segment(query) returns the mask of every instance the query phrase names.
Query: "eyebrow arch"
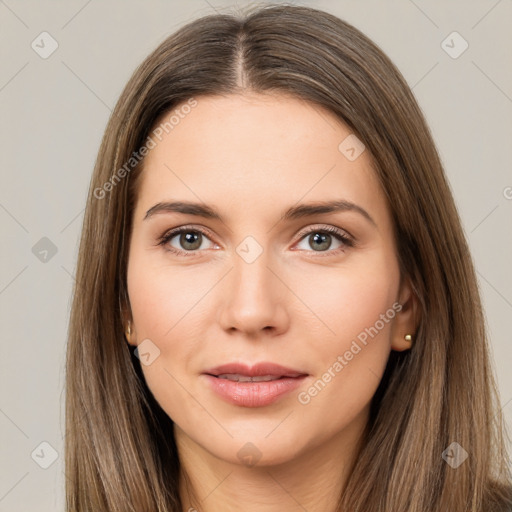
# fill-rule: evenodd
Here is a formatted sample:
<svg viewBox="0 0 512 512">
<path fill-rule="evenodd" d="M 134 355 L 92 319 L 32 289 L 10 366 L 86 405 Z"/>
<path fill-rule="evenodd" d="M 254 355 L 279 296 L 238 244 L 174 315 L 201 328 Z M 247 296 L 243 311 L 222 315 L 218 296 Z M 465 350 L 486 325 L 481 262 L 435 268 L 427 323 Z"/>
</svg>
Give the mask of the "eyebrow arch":
<svg viewBox="0 0 512 512">
<path fill-rule="evenodd" d="M 347 200 L 336 200 L 332 201 L 317 202 L 293 206 L 287 209 L 283 215 L 281 220 L 293 220 L 310 216 L 331 213 L 349 211 L 353 211 L 360 214 L 374 226 L 377 227 L 376 223 L 369 213 L 361 207 Z M 198 203 L 183 201 L 176 201 L 172 202 L 161 202 L 156 204 L 147 211 L 143 220 L 145 220 L 159 213 L 165 213 L 174 212 L 198 216 L 206 218 L 215 219 L 224 222 L 220 214 L 212 208 L 207 205 Z"/>
</svg>

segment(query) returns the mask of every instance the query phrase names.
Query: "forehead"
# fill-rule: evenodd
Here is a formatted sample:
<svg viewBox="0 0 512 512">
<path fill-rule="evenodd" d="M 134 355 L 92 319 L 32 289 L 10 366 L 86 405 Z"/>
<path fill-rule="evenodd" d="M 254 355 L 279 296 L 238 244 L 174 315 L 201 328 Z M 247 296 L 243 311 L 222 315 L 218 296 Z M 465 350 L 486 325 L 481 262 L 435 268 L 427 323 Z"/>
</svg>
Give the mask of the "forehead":
<svg viewBox="0 0 512 512">
<path fill-rule="evenodd" d="M 159 135 L 145 159 L 138 196 L 138 206 L 148 208 L 158 201 L 178 198 L 205 202 L 218 206 L 220 210 L 238 208 L 240 212 L 267 213 L 276 208 L 303 200 L 325 200 L 341 198 L 362 204 L 374 211 L 377 217 L 385 214 L 386 206 L 384 197 L 372 166 L 372 158 L 364 148 L 349 128 L 328 110 L 309 102 L 285 95 L 244 94 L 223 96 L 201 96 L 196 98 L 197 103 L 194 107 L 181 110 L 179 106 L 161 118 L 151 132 Z"/>
</svg>

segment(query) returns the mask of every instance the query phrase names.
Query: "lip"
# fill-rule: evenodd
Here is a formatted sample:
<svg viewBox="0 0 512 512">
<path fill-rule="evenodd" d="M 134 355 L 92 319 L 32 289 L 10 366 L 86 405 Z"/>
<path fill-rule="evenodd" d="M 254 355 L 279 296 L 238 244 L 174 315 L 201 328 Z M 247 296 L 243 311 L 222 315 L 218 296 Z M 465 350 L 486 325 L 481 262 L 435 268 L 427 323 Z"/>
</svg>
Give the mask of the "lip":
<svg viewBox="0 0 512 512">
<path fill-rule="evenodd" d="M 263 376 L 268 375 L 280 377 L 298 377 L 303 375 L 307 375 L 307 373 L 302 371 L 285 367 L 274 363 L 266 362 L 258 363 L 252 366 L 249 366 L 243 363 L 233 362 L 209 369 L 202 373 L 217 376 L 223 374 L 239 374 L 252 377 L 257 376 Z"/>
<path fill-rule="evenodd" d="M 255 408 L 270 405 L 300 386 L 308 374 L 303 372 L 272 363 L 260 363 L 251 367 L 240 363 L 230 363 L 207 370 L 203 375 L 211 389 L 223 399 L 229 403 L 243 407 Z M 272 381 L 246 382 L 239 382 L 216 377 L 223 374 L 238 374 L 250 377 L 271 375 L 280 378 Z"/>
</svg>

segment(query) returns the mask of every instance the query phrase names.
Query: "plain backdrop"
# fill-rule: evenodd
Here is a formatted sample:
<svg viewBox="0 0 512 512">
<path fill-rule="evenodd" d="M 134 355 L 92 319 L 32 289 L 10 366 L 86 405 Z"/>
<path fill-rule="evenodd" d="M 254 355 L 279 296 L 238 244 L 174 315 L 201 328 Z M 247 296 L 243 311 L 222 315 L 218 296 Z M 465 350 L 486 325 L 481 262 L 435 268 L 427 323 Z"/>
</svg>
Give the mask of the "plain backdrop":
<svg viewBox="0 0 512 512">
<path fill-rule="evenodd" d="M 107 0 L 37 1 L 0 0 L 0 35 L 1 55 L 0 78 L 1 157 L 0 222 L 2 232 L 0 276 L 1 375 L 0 418 L 0 512 L 63 510 L 64 361 L 69 305 L 86 194 L 102 134 L 113 106 L 135 67 L 162 41 L 184 23 L 213 12 L 229 12 L 248 3 L 216 0 L 162 1 Z M 379 45 L 398 66 L 414 92 L 432 130 L 452 188 L 477 269 L 492 346 L 493 361 L 507 423 L 512 426 L 512 343 L 510 331 L 512 312 L 512 77 L 511 0 L 443 1 L 442 0 L 289 1 L 326 10 L 355 25 Z"/>
</svg>

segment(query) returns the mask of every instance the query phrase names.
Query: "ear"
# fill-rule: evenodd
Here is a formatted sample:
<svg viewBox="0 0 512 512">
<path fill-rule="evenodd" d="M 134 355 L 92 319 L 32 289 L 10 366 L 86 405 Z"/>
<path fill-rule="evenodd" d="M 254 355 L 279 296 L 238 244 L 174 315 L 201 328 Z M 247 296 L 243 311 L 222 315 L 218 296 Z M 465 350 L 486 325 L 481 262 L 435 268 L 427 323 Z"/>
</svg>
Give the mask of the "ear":
<svg viewBox="0 0 512 512">
<path fill-rule="evenodd" d="M 400 311 L 396 314 L 392 332 L 391 349 L 397 351 L 402 351 L 410 349 L 414 343 L 419 321 L 419 306 L 418 299 L 411 286 L 409 280 L 404 279 L 401 283 L 398 302 L 401 306 Z M 411 342 L 405 339 L 405 335 L 410 335 L 412 338 Z"/>
<path fill-rule="evenodd" d="M 137 338 L 134 324 L 133 322 L 130 308 L 125 304 L 121 306 L 121 317 L 124 330 L 124 334 L 125 338 L 129 345 L 137 346 L 136 342 Z"/>
<path fill-rule="evenodd" d="M 126 322 L 125 327 L 125 338 L 129 345 L 133 346 L 137 346 L 136 339 L 137 341 L 137 337 L 135 329 L 133 322 L 129 320 L 129 321 Z"/>
</svg>

